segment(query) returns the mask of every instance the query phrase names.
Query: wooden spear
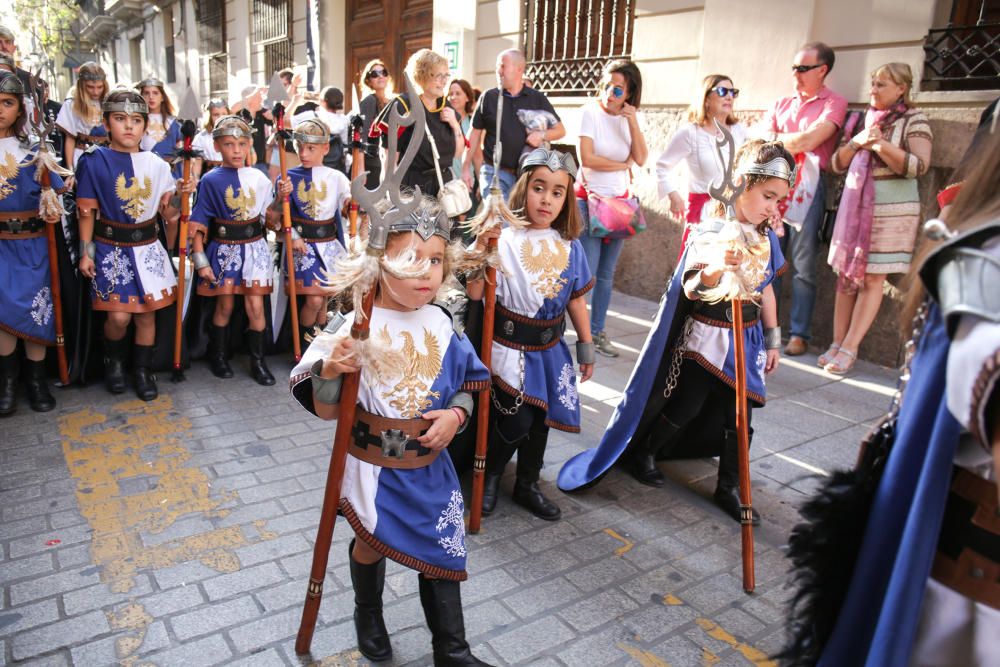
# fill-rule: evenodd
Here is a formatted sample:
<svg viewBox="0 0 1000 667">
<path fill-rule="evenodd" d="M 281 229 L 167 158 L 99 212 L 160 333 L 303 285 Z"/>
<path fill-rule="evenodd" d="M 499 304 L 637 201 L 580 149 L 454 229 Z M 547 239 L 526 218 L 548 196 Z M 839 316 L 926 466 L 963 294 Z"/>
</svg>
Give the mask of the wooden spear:
<svg viewBox="0 0 1000 667">
<path fill-rule="evenodd" d="M 749 429 L 746 390 L 746 364 L 744 346 L 744 336 L 741 299 L 735 297 L 731 302 L 733 321 L 736 409 L 735 407 L 737 434 L 742 563 L 743 567 L 743 587 L 745 592 L 752 593 L 755 587 L 751 486 L 749 464 Z"/>
</svg>

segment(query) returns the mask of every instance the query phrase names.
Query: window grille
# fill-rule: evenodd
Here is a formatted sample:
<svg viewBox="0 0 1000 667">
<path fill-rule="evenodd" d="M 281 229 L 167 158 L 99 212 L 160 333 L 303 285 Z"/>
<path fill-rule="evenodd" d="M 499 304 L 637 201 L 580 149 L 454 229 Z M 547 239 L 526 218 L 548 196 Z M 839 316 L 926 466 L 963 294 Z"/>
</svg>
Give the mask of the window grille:
<svg viewBox="0 0 1000 667">
<path fill-rule="evenodd" d="M 288 0 L 253 0 L 253 21 L 252 32 L 254 41 L 263 46 L 265 72 L 268 78 L 276 71 L 293 65 L 293 46 L 291 26 L 291 8 Z"/>
<path fill-rule="evenodd" d="M 200 52 L 208 72 L 209 97 L 228 97 L 228 61 L 225 28 L 225 0 L 198 0 L 195 6 L 198 29 Z"/>
<path fill-rule="evenodd" d="M 985 0 L 977 2 L 969 0 L 954 0 L 947 27 L 931 29 L 925 38 L 923 47 L 925 54 L 924 70 L 921 85 L 922 90 L 979 90 L 1000 88 L 1000 2 Z"/>
<path fill-rule="evenodd" d="M 603 67 L 609 60 L 631 57 L 634 14 L 634 0 L 523 0 L 522 44 L 525 48 L 527 61 L 526 75 L 536 89 L 551 95 L 580 96 L 592 93 L 599 83 Z"/>
</svg>

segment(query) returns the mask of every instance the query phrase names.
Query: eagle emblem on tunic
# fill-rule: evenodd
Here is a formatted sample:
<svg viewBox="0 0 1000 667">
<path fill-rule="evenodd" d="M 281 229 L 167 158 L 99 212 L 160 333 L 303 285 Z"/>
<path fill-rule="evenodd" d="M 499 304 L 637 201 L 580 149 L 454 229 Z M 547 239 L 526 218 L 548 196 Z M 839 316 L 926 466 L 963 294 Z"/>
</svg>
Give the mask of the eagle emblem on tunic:
<svg viewBox="0 0 1000 667">
<path fill-rule="evenodd" d="M 115 192 L 118 199 L 123 202 L 122 209 L 126 215 L 134 219 L 138 220 L 143 213 L 144 201 L 152 195 L 152 183 L 149 176 L 145 176 L 141 185 L 137 176 L 133 176 L 129 181 L 122 172 L 117 178 L 115 184 Z"/>
<path fill-rule="evenodd" d="M 167 132 L 163 119 L 157 120 L 150 119 L 147 125 L 146 134 L 156 143 L 160 143 L 166 136 Z"/>
<path fill-rule="evenodd" d="M 227 186 L 225 193 L 225 202 L 228 208 L 234 211 L 233 219 L 242 221 L 251 219 L 250 210 L 255 207 L 256 199 L 255 192 L 252 188 L 246 193 L 241 186 L 238 190 L 239 194 L 235 194 L 232 186 Z"/>
<path fill-rule="evenodd" d="M 392 387 L 382 394 L 383 398 L 390 399 L 389 405 L 398 410 L 403 418 L 418 418 L 432 403 L 431 397 L 440 399 L 440 392 L 430 392 L 430 388 L 440 372 L 442 361 L 441 346 L 435 335 L 427 329 L 423 329 L 424 352 L 419 351 L 410 331 L 401 331 L 398 337 L 403 339 L 402 349 L 393 349 L 392 337 L 386 324 L 373 339 L 374 349 L 370 351 L 366 367 L 378 384 Z M 390 384 L 399 377 L 398 383 Z"/>
<path fill-rule="evenodd" d="M 0 200 L 4 199 L 15 190 L 14 182 L 19 174 L 20 168 L 19 164 L 14 155 L 10 153 L 6 153 L 5 160 L 0 165 Z"/>
<path fill-rule="evenodd" d="M 568 279 L 561 276 L 568 264 L 569 258 L 569 244 L 555 240 L 551 249 L 548 239 L 539 240 L 536 248 L 528 238 L 522 242 L 520 249 L 520 262 L 529 274 L 538 274 L 538 278 L 531 283 L 542 297 L 552 299 L 559 295 L 564 285 L 568 283 Z"/>
<path fill-rule="evenodd" d="M 307 217 L 316 220 L 319 216 L 319 211 L 320 205 L 326 200 L 327 194 L 327 187 L 326 183 L 313 181 L 312 187 L 308 187 L 304 179 L 299 182 L 296 193 L 296 197 L 301 205 L 303 212 Z"/>
</svg>

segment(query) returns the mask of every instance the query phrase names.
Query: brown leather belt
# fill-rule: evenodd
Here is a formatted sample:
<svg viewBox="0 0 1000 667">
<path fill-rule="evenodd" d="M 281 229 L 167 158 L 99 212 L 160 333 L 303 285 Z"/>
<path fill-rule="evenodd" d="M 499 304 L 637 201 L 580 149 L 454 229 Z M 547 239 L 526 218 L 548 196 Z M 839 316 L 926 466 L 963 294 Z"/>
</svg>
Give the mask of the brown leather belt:
<svg viewBox="0 0 1000 667">
<path fill-rule="evenodd" d="M 262 220 L 258 219 L 243 221 L 214 219 L 210 228 L 209 239 L 224 244 L 244 244 L 259 240 L 263 237 L 264 230 Z"/>
<path fill-rule="evenodd" d="M 41 236 L 44 230 L 45 222 L 38 216 L 38 210 L 33 211 L 0 212 L 0 239 L 26 239 Z"/>
<path fill-rule="evenodd" d="M 355 421 L 352 431 L 351 455 L 360 460 L 383 467 L 410 469 L 424 467 L 433 462 L 441 451 L 424 447 L 415 439 L 430 429 L 431 421 L 421 419 L 394 419 L 382 417 L 366 411 L 358 406 L 356 410 Z"/>
<path fill-rule="evenodd" d="M 932 569 L 933 578 L 959 594 L 1000 611 L 1000 519 L 996 490 L 993 483 L 957 466 L 954 472 L 942 523 L 942 528 Z"/>
<path fill-rule="evenodd" d="M 81 148 L 95 144 L 102 146 L 107 145 L 110 141 L 110 136 L 99 136 L 79 133 L 74 136 L 77 143 L 77 147 Z"/>
<path fill-rule="evenodd" d="M 337 238 L 335 222 L 335 218 L 324 220 L 314 220 L 296 217 L 291 218 L 293 226 L 302 239 L 314 242 L 321 242 L 334 240 Z"/>
<path fill-rule="evenodd" d="M 731 328 L 733 320 L 732 302 L 725 301 L 714 304 L 710 304 L 700 301 L 696 301 L 693 307 L 693 318 L 712 326 Z M 744 302 L 741 309 L 744 328 L 748 328 L 756 324 L 760 317 L 760 307 L 752 302 Z"/>
<path fill-rule="evenodd" d="M 556 318 L 545 320 L 531 318 L 509 310 L 497 303 L 495 307 L 494 340 L 503 346 L 524 351 L 538 351 L 548 349 L 556 345 L 560 340 L 565 329 L 565 312 Z"/>
<path fill-rule="evenodd" d="M 156 218 L 136 223 L 123 223 L 110 220 L 102 217 L 93 229 L 94 240 L 117 246 L 130 247 L 147 245 L 155 241 L 157 237 Z"/>
</svg>

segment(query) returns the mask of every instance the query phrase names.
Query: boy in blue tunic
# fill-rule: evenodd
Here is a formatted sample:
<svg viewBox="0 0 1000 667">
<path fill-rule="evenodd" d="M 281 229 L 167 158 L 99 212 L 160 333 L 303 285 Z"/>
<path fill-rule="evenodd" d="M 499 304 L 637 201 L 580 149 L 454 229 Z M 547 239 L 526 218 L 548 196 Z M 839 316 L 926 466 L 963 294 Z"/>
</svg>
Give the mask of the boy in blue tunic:
<svg viewBox="0 0 1000 667">
<path fill-rule="evenodd" d="M 438 455 L 466 425 L 473 403 L 470 393 L 488 387 L 488 374 L 467 338 L 456 332 L 448 311 L 431 304 L 448 270 L 446 252 L 451 223 L 433 200 L 424 199 L 417 210 L 391 225 L 370 320 L 370 337 L 362 343 L 353 343 L 345 317 L 337 314 L 315 340 L 292 372 L 290 384 L 293 395 L 307 410 L 325 419 L 338 418 L 341 374 L 361 370 L 355 429 L 343 479 L 339 509 L 357 535 L 350 548 L 350 568 L 356 603 L 354 616 L 360 652 L 373 661 L 389 660 L 392 652 L 382 615 L 385 556 L 418 571 L 420 597 L 433 638 L 435 666 L 485 665 L 472 655 L 465 637 L 459 583 L 467 578 L 463 496 L 450 456 Z M 363 245 L 359 252 L 348 257 L 364 256 Z"/>
<path fill-rule="evenodd" d="M 769 222 L 794 181 L 794 159 L 780 143 L 746 142 L 734 160 L 747 188 L 734 200 L 735 220 L 717 219 L 703 222 L 682 257 L 620 403 L 598 448 L 583 453 L 566 462 L 559 476 L 559 487 L 567 492 L 595 484 L 627 448 L 630 473 L 643 484 L 661 488 L 666 480 L 655 464 L 657 458 L 695 458 L 719 454 L 719 475 L 713 501 L 737 522 L 739 518 L 737 437 L 735 415 L 735 369 L 731 302 L 718 295 L 736 280 L 760 295 L 760 304 L 743 302 L 744 341 L 748 404 L 762 407 L 766 401 L 765 376 L 777 369 L 781 343 L 772 280 L 784 270 L 784 260 Z M 721 453 L 711 450 L 721 440 Z M 754 509 L 754 524 L 760 521 Z"/>
<path fill-rule="evenodd" d="M 155 311 L 168 307 L 176 301 L 176 279 L 170 257 L 157 236 L 157 212 L 165 217 L 176 216 L 179 204 L 177 192 L 187 193 L 193 191 L 193 182 L 175 181 L 167 164 L 154 154 L 140 150 L 139 145 L 145 129 L 148 108 L 143 98 L 133 91 L 116 90 L 107 97 L 103 106 L 105 128 L 111 140 L 108 147 L 93 146 L 81 156 L 77 169 L 77 204 L 81 248 L 80 273 L 92 281 L 92 308 L 108 313 L 104 325 L 105 379 L 108 390 L 114 394 L 125 391 L 124 358 L 128 325 L 134 321 L 133 367 L 136 395 L 149 402 L 157 397 L 158 391 L 151 367 L 156 334 Z"/>
<path fill-rule="evenodd" d="M 580 432 L 580 406 L 572 357 L 563 337 L 567 312 L 579 337 L 576 348 L 582 383 L 592 376 L 595 358 L 585 297 L 594 283 L 579 237 L 581 223 L 573 189 L 576 168 L 571 156 L 539 147 L 527 155 L 521 162 L 520 177 L 510 195 L 510 209 L 523 211 L 529 225 L 525 228 L 506 227 L 499 235 L 498 250 L 503 269 L 497 273 L 496 309 L 492 355 L 493 402 L 482 511 L 487 516 L 495 509 L 500 479 L 508 460 L 518 451 L 517 472 L 512 499 L 540 518 L 553 521 L 562 517 L 559 507 L 543 495 L 538 486 L 549 427 L 573 433 Z M 467 285 L 470 299 L 482 299 L 483 280 L 475 280 Z M 481 234 L 478 243 L 483 244 L 489 234 Z"/>
<path fill-rule="evenodd" d="M 47 348 L 56 343 L 48 249 L 44 224 L 58 224 L 59 216 L 43 219 L 39 218 L 40 185 L 35 181 L 36 165 L 32 163 L 33 155 L 26 144 L 24 86 L 16 74 L 4 72 L 0 74 L 0 416 L 11 414 L 16 410 L 16 386 L 19 373 L 17 341 L 23 339 L 26 359 L 25 385 L 31 410 L 45 412 L 55 408 L 55 401 L 47 386 L 44 361 Z M 51 176 L 52 185 L 58 192 L 63 189 L 62 179 L 54 172 Z"/>
</svg>

